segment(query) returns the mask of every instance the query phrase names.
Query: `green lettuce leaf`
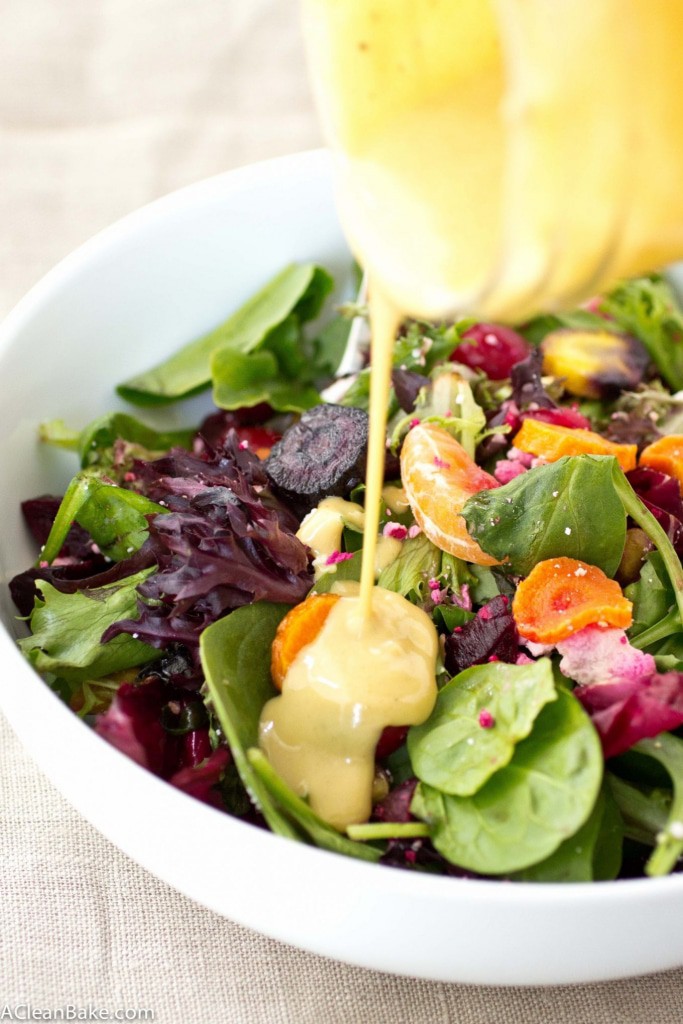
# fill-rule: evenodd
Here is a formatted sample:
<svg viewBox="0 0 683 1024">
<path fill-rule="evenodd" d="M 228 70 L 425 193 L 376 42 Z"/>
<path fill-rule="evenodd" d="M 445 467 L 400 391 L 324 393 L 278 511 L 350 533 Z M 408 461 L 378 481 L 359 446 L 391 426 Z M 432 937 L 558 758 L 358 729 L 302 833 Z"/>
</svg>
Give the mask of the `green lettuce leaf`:
<svg viewBox="0 0 683 1024">
<path fill-rule="evenodd" d="M 162 653 L 127 634 L 119 635 L 104 645 L 99 641 L 106 629 L 118 620 L 139 617 L 136 587 L 156 570 L 149 568 L 122 581 L 94 590 L 63 594 L 45 581 L 36 581 L 36 587 L 40 594 L 30 618 L 31 636 L 19 640 L 19 645 L 35 669 L 41 673 L 51 673 L 70 682 L 98 679 L 159 658 Z"/>
<path fill-rule="evenodd" d="M 663 379 L 675 393 L 683 388 L 683 314 L 672 288 L 664 278 L 659 276 L 637 278 L 622 282 L 601 301 L 601 310 L 610 317 L 617 328 L 634 335 L 643 343 Z"/>
<path fill-rule="evenodd" d="M 59 554 L 73 521 L 77 522 L 87 530 L 104 555 L 115 561 L 123 560 L 142 545 L 148 534 L 147 515 L 165 514 L 168 510 L 134 491 L 118 487 L 104 479 L 94 470 L 85 470 L 75 476 L 66 491 L 40 556 L 41 561 L 52 562 Z"/>
<path fill-rule="evenodd" d="M 82 468 L 95 467 L 109 470 L 113 461 L 113 444 L 120 439 L 140 450 L 135 452 L 136 456 L 147 459 L 157 458 L 175 445 L 189 449 L 196 430 L 192 428 L 160 432 L 127 413 L 113 412 L 97 418 L 79 432 L 70 431 L 60 419 L 41 424 L 40 437 L 43 442 L 77 452 Z"/>
</svg>

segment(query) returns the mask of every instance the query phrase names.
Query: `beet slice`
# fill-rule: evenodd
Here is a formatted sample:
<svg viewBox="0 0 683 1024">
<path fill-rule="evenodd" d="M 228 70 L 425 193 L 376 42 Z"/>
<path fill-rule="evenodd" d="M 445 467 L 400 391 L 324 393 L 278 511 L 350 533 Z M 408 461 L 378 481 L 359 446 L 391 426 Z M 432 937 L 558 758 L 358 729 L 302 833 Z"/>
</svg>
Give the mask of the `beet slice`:
<svg viewBox="0 0 683 1024">
<path fill-rule="evenodd" d="M 343 496 L 364 479 L 367 454 L 369 419 L 366 412 L 358 408 L 327 404 L 314 407 L 303 414 L 299 422 L 287 430 L 280 441 L 275 444 L 264 464 L 266 473 L 274 489 L 300 512 L 310 511 L 326 496 Z"/>
</svg>

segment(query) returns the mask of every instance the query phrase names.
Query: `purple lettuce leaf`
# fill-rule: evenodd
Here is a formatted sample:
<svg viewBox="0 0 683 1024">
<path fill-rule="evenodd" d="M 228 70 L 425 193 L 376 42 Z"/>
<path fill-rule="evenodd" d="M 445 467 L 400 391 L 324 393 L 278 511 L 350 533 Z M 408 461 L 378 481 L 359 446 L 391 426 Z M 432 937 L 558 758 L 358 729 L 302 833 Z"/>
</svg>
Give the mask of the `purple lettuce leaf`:
<svg viewBox="0 0 683 1024">
<path fill-rule="evenodd" d="M 14 577 L 10 582 L 9 587 L 12 598 L 21 615 L 28 617 L 34 606 L 35 599 L 38 593 L 35 587 L 35 580 L 45 580 L 62 593 L 74 593 L 81 590 L 89 589 L 96 590 L 135 574 L 154 564 L 154 559 L 150 549 L 145 545 L 130 557 L 115 564 L 107 563 L 104 559 L 89 566 L 85 561 L 72 564 L 60 564 L 54 563 L 50 566 L 33 567 Z"/>
<path fill-rule="evenodd" d="M 541 350 L 537 348 L 532 350 L 529 356 L 515 365 L 512 369 L 510 376 L 512 387 L 512 399 L 519 409 L 525 409 L 532 404 L 537 408 L 556 409 L 557 405 L 546 391 L 542 382 L 542 368 L 543 358 Z"/>
<path fill-rule="evenodd" d="M 639 416 L 633 412 L 617 411 L 612 414 L 606 426 L 601 432 L 606 439 L 619 444 L 636 444 L 640 452 L 645 447 L 660 438 L 662 434 L 651 419 L 646 416 Z"/>
<path fill-rule="evenodd" d="M 60 579 L 78 581 L 107 570 L 110 564 L 102 555 L 86 530 L 75 522 L 71 527 L 58 556 L 50 566 L 33 567 L 15 576 L 9 583 L 10 594 L 21 615 L 28 616 L 33 609 L 37 591 L 34 584 L 36 580 L 45 580 L 56 585 Z M 21 510 L 27 526 L 37 544 L 41 546 L 45 543 L 62 500 L 59 496 L 44 495 L 21 502 Z"/>
<path fill-rule="evenodd" d="M 140 619 L 122 621 L 109 628 L 103 636 L 103 643 L 122 632 L 132 633 L 158 649 L 175 642 L 187 647 L 194 657 L 196 679 L 202 678 L 197 648 L 202 629 L 234 609 L 260 600 L 295 604 L 304 599 L 312 584 L 308 551 L 295 536 L 297 521 L 286 508 L 269 493 L 260 460 L 248 450 L 240 448 L 233 432 L 222 451 L 199 457 L 177 449 L 161 460 L 135 463 L 136 486 L 153 500 L 164 503 L 172 511 L 149 518 L 149 536 L 144 546 L 159 568 L 140 588 Z"/>
<path fill-rule="evenodd" d="M 419 392 L 430 385 L 430 378 L 423 375 L 407 369 L 394 368 L 391 375 L 393 388 L 399 405 L 404 412 L 409 413 L 413 411 Z"/>
</svg>

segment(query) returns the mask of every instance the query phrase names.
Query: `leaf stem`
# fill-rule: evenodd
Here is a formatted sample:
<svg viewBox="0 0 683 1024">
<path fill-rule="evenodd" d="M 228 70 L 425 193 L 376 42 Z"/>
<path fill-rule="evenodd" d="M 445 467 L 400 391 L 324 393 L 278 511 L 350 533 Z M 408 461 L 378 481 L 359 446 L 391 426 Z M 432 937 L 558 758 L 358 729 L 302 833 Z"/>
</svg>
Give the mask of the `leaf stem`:
<svg viewBox="0 0 683 1024">
<path fill-rule="evenodd" d="M 645 630 L 634 638 L 630 640 L 631 645 L 642 651 L 652 644 L 679 632 L 681 628 L 681 615 L 678 607 L 673 607 L 661 620 Z"/>
<path fill-rule="evenodd" d="M 650 878 L 670 873 L 683 853 L 683 741 L 664 731 L 653 739 L 641 740 L 633 749 L 652 758 L 660 763 L 672 778 L 673 796 L 666 825 L 655 837 L 656 846 L 645 867 L 645 872 Z"/>
<path fill-rule="evenodd" d="M 615 460 L 613 476 L 614 485 L 627 514 L 643 529 L 660 553 L 668 573 L 674 592 L 678 614 L 678 621 L 683 628 L 683 566 L 666 533 L 649 510 L 645 506 L 638 497 Z"/>
<path fill-rule="evenodd" d="M 414 838 L 427 838 L 431 834 L 426 824 L 419 822 L 398 823 L 394 822 L 379 822 L 349 825 L 346 830 L 347 834 L 351 839 L 360 841 Z"/>
<path fill-rule="evenodd" d="M 80 473 L 73 478 L 66 491 L 54 520 L 49 534 L 39 556 L 38 565 L 42 562 L 52 563 L 59 553 L 63 545 L 70 528 L 84 504 L 89 500 L 95 480 L 93 476 Z"/>
<path fill-rule="evenodd" d="M 325 849 L 350 855 L 365 860 L 377 862 L 383 854 L 381 850 L 347 838 L 325 823 L 310 807 L 307 803 L 294 793 L 274 770 L 263 753 L 258 748 L 251 748 L 246 752 L 249 763 L 260 780 L 283 811 L 293 818 L 300 827 L 306 831 L 315 844 Z"/>
</svg>

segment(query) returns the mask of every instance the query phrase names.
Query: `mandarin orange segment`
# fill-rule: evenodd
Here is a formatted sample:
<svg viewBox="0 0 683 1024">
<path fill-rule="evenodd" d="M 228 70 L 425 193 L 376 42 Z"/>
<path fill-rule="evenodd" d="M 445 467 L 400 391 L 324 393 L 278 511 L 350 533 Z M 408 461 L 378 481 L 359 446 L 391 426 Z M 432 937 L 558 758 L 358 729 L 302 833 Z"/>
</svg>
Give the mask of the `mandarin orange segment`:
<svg viewBox="0 0 683 1024">
<path fill-rule="evenodd" d="M 548 462 L 554 462 L 565 456 L 572 456 L 586 454 L 614 456 L 625 473 L 636 467 L 637 445 L 612 443 L 595 432 L 580 428 L 569 428 L 543 422 L 535 419 L 527 418 L 513 440 L 514 447 L 534 456 L 543 458 Z"/>
<path fill-rule="evenodd" d="M 640 456 L 639 465 L 664 473 L 677 479 L 683 493 L 683 435 L 668 435 L 658 439 L 643 450 Z"/>
<path fill-rule="evenodd" d="M 539 562 L 527 578 L 520 583 L 514 597 L 512 611 L 520 635 L 526 639 L 543 644 L 556 644 L 591 624 L 627 629 L 632 623 L 632 603 L 625 598 L 619 584 L 610 578 L 599 568 L 569 557 L 560 557 Z"/>
<path fill-rule="evenodd" d="M 271 676 L 276 687 L 281 690 L 286 675 L 293 661 L 302 649 L 315 640 L 332 608 L 339 599 L 339 595 L 329 594 L 311 595 L 288 612 L 278 627 L 271 649 Z"/>
<path fill-rule="evenodd" d="M 464 560 L 485 566 L 499 564 L 496 560 L 484 552 L 476 541 L 469 536 L 461 511 L 468 499 L 480 491 L 500 486 L 495 479 L 476 465 L 464 449 L 445 429 L 428 422 L 412 428 L 405 438 L 401 453 L 401 478 L 412 511 L 417 523 L 430 541 L 440 549 Z"/>
</svg>

